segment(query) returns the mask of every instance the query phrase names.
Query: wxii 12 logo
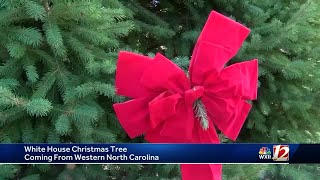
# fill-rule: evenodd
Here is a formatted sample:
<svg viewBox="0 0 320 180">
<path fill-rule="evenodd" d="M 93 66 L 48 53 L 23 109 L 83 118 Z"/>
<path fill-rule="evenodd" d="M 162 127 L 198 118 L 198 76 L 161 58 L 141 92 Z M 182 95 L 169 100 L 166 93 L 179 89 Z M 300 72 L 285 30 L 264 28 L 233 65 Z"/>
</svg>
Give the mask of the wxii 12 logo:
<svg viewBox="0 0 320 180">
<path fill-rule="evenodd" d="M 273 148 L 273 158 L 271 158 L 275 161 L 289 161 L 289 145 L 274 145 Z"/>
<path fill-rule="evenodd" d="M 270 149 L 268 147 L 264 147 L 260 148 L 259 153 L 259 159 L 272 159 L 274 161 L 289 161 L 289 145 L 274 145 L 273 148 L 273 157 L 272 157 Z"/>
</svg>

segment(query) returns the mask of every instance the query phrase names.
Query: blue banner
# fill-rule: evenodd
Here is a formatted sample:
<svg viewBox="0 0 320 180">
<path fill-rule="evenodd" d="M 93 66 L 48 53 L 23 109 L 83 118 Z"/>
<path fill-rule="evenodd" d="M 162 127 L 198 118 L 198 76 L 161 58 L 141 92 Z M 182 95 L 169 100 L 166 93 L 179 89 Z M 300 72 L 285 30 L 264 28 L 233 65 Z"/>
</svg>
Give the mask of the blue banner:
<svg viewBox="0 0 320 180">
<path fill-rule="evenodd" d="M 137 144 L 0 144 L 0 163 L 33 164 L 38 164 L 42 163 L 49 164 L 65 164 L 69 163 L 82 164 L 106 164 L 110 163 L 119 164 L 153 164 L 172 163 L 177 164 L 190 163 L 219 163 L 223 164 L 230 163 L 314 163 L 320 163 L 320 144 L 146 144 L 141 143 Z"/>
</svg>

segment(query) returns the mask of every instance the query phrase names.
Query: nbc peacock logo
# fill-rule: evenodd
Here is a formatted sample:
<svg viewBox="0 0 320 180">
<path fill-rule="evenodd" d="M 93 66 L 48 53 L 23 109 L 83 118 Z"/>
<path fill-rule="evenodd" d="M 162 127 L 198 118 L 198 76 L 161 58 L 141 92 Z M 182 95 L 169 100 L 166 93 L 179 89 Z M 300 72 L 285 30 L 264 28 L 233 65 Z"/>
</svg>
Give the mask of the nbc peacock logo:
<svg viewBox="0 0 320 180">
<path fill-rule="evenodd" d="M 271 155 L 271 150 L 267 147 L 262 147 L 261 149 L 260 147 L 259 154 L 259 159 L 271 159 L 272 158 Z"/>
</svg>

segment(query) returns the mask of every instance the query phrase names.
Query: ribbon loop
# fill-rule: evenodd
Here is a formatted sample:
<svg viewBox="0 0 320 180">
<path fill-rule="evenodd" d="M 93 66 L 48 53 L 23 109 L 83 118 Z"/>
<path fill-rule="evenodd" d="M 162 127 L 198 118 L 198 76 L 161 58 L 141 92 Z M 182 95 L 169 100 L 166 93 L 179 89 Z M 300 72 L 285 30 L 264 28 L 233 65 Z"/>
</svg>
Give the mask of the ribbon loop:
<svg viewBox="0 0 320 180">
<path fill-rule="evenodd" d="M 127 97 L 136 99 L 137 98 L 143 98 L 153 93 L 149 90 L 143 86 L 144 85 L 140 83 L 140 80 L 146 68 L 150 66 L 153 62 L 152 59 L 146 56 L 124 51 L 120 51 L 119 54 L 117 65 L 116 76 L 115 78 L 116 92 L 118 95 L 126 96 Z"/>
<path fill-rule="evenodd" d="M 151 101 L 149 104 L 150 122 L 151 128 L 156 128 L 160 123 L 169 118 L 173 116 L 177 113 L 177 105 L 180 99 L 181 99 L 181 95 L 179 94 L 173 94 L 173 93 L 169 91 L 164 91 L 166 92 L 162 93 Z"/>
</svg>

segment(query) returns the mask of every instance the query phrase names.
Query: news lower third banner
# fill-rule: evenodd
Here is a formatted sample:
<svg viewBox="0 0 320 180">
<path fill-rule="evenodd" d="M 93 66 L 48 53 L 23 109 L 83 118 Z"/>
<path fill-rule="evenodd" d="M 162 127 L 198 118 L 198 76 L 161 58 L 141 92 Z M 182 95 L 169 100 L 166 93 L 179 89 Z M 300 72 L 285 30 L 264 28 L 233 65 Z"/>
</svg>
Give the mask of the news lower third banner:
<svg viewBox="0 0 320 180">
<path fill-rule="evenodd" d="M 142 143 L 134 144 L 128 144 L 0 144 L 0 163 L 31 164 L 66 164 L 70 163 L 77 164 L 162 164 L 166 163 L 179 164 L 196 164 L 219 163 L 223 164 L 238 163 L 276 163 L 320 163 L 320 144 L 146 144 Z"/>
</svg>

